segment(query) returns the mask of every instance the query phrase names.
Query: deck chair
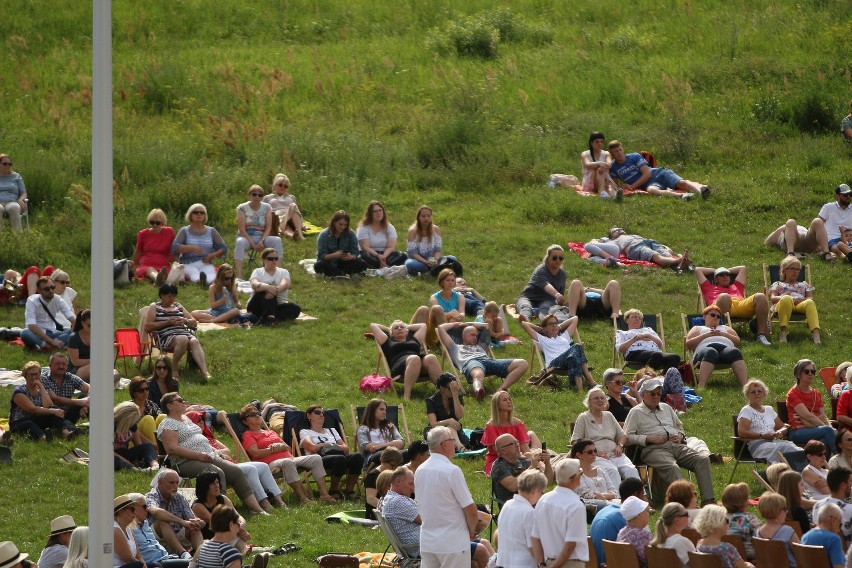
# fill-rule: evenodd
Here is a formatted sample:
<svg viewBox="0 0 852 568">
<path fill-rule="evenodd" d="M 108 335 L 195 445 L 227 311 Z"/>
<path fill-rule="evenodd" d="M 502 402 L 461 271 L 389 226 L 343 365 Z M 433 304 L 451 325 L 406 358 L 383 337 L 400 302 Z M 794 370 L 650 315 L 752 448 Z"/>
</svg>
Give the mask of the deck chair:
<svg viewBox="0 0 852 568">
<path fill-rule="evenodd" d="M 779 541 L 763 539 L 756 537 L 752 537 L 752 544 L 754 547 L 756 555 L 754 562 L 756 568 L 789 568 L 789 561 L 786 548 L 783 542 Z"/>
<path fill-rule="evenodd" d="M 701 313 L 707 306 L 706 302 L 701 291 L 700 284 L 696 281 L 698 294 L 698 298 L 696 306 L 699 318 Z M 753 318 L 740 318 L 736 317 L 732 318 L 728 312 L 724 316 L 729 320 L 726 325 L 741 324 L 747 324 L 752 321 Z"/>
<path fill-rule="evenodd" d="M 780 275 L 780 265 L 768 265 L 764 263 L 763 266 L 764 294 L 769 298 L 769 290 L 772 284 L 781 280 Z M 798 275 L 798 281 L 812 284 L 810 265 L 804 263 L 803 268 Z M 806 324 L 805 314 L 795 313 L 791 314 L 789 322 L 791 324 L 795 323 Z M 778 304 L 772 304 L 770 312 L 770 322 L 779 323 L 779 319 L 775 308 Z"/>
<path fill-rule="evenodd" d="M 639 474 L 645 488 L 649 502 L 653 502 L 653 468 L 644 463 L 641 458 L 642 446 L 636 445 L 629 445 L 623 448 L 623 452 L 628 456 Z M 571 429 L 573 431 L 573 425 Z"/>
<path fill-rule="evenodd" d="M 149 346 L 149 372 L 151 369 L 151 360 L 165 353 L 171 353 L 173 351 L 163 350 L 159 343 L 159 335 L 155 332 L 145 332 L 144 327 L 145 321 L 150 305 L 140 308 L 139 313 L 140 319 L 138 328 L 139 336 L 147 338 L 147 342 Z M 185 369 L 189 368 L 192 358 L 191 354 L 188 350 L 185 356 Z M 155 348 L 157 352 L 155 356 L 154 352 Z"/>
<path fill-rule="evenodd" d="M 374 513 L 380 528 L 389 542 L 389 548 L 393 548 L 397 556 L 394 565 L 403 568 L 419 568 L 421 562 L 419 557 L 414 555 L 413 551 L 419 549 L 419 542 L 407 545 L 403 545 L 398 536 L 388 522 L 377 509 Z M 380 561 L 380 565 L 384 565 L 384 560 L 387 553 L 387 548 Z"/>
<path fill-rule="evenodd" d="M 746 552 L 743 540 L 740 535 L 726 534 L 721 537 L 722 542 L 726 542 L 734 546 L 740 554 L 741 558 L 746 559 Z"/>
<path fill-rule="evenodd" d="M 785 522 L 785 524 L 791 527 L 796 535 L 801 538 L 803 534 L 802 528 L 800 522 L 788 519 Z"/>
<path fill-rule="evenodd" d="M 826 550 L 823 546 L 814 546 L 791 542 L 791 546 L 798 566 L 810 568 L 831 568 L 831 563 Z"/>
<path fill-rule="evenodd" d="M 623 314 L 619 314 L 617 318 L 612 320 L 613 324 L 613 351 L 612 366 L 622 369 L 626 367 L 633 369 L 640 369 L 646 365 L 633 362 L 626 362 L 624 356 L 616 349 L 615 338 L 618 330 L 625 331 L 628 329 Z M 656 314 L 644 314 L 643 318 L 642 327 L 648 327 L 654 330 L 659 336 L 663 343 L 661 350 L 666 352 L 666 342 L 662 316 L 661 312 Z"/>
<path fill-rule="evenodd" d="M 607 565 L 622 568 L 639 568 L 639 560 L 635 548 L 631 544 L 624 542 L 620 542 L 603 539 L 603 544 Z"/>
<path fill-rule="evenodd" d="M 544 370 L 545 366 L 544 357 L 539 341 L 531 340 L 531 354 L 528 363 L 532 378 L 536 375 L 536 370 Z M 579 332 L 578 328 L 572 336 L 572 341 L 575 343 L 581 343 Z M 564 377 L 567 376 L 567 372 L 560 369 L 556 369 L 553 374 Z"/>
<path fill-rule="evenodd" d="M 302 429 L 309 428 L 309 424 L 305 417 L 305 413 L 301 411 L 287 411 L 284 415 L 285 424 L 282 439 L 289 445 L 294 456 L 301 456 L 306 455 L 300 444 L 301 440 L 299 434 Z M 343 422 L 338 409 L 324 409 L 324 420 L 323 427 L 329 429 L 334 428 L 348 446 L 348 441 Z M 363 493 L 360 477 L 357 486 L 360 493 Z M 357 448 L 353 450 L 350 446 L 350 451 L 357 451 Z M 330 484 L 330 475 L 327 478 Z M 309 481 L 312 481 L 309 475 Z"/>
<path fill-rule="evenodd" d="M 657 546 L 646 545 L 645 550 L 648 566 L 676 568 L 681 563 L 676 550 Z M 783 549 L 783 544 L 779 542 L 782 546 Z"/>
<path fill-rule="evenodd" d="M 399 429 L 400 433 L 405 441 L 406 446 L 410 445 L 412 439 L 408 426 L 406 413 L 403 404 L 397 405 L 387 405 L 387 420 L 395 425 Z M 366 407 L 360 406 L 350 405 L 350 411 L 353 428 L 353 440 L 349 447 L 354 451 L 358 451 L 357 436 L 357 430 L 360 424 Z"/>
<path fill-rule="evenodd" d="M 451 356 L 448 349 L 443 343 L 439 341 L 441 348 L 441 367 L 443 371 L 446 367 L 447 361 L 450 361 L 451 369 L 456 373 L 461 375 L 461 367 L 456 359 Z M 488 357 L 495 358 L 491 346 L 490 335 L 486 329 L 480 329 L 478 336 L 478 343 L 486 352 Z M 449 330 L 448 334 L 456 344 L 461 344 L 461 336 L 462 328 Z"/>
<path fill-rule="evenodd" d="M 590 535 L 587 538 L 587 545 L 589 553 L 589 559 L 586 563 L 586 568 L 599 568 L 598 563 L 597 554 Z"/>
<path fill-rule="evenodd" d="M 819 375 L 823 382 L 827 392 L 831 397 L 831 389 L 834 384 L 836 384 L 836 367 L 824 367 L 819 369 Z"/>
<path fill-rule="evenodd" d="M 376 374 L 378 374 L 380 370 L 384 372 L 384 376 L 390 377 L 392 379 L 394 387 L 398 384 L 402 383 L 403 378 L 401 374 L 394 376 L 391 375 L 391 369 L 379 342 L 372 333 L 367 333 L 366 335 L 373 339 L 378 352 L 377 364 L 376 365 Z M 430 380 L 428 376 L 422 376 L 417 379 L 416 383 L 424 382 Z M 381 326 L 383 330 L 388 337 L 390 336 L 390 329 L 385 326 Z"/>
<path fill-rule="evenodd" d="M 728 485 L 732 480 L 737 468 L 740 463 L 748 463 L 757 464 L 759 463 L 766 464 L 768 460 L 761 458 L 754 458 L 751 454 L 748 447 L 748 440 L 739 436 L 738 429 L 738 420 L 737 414 L 732 414 L 733 434 L 731 438 L 733 442 L 734 467 L 729 478 Z"/>
<path fill-rule="evenodd" d="M 761 485 L 766 491 L 775 492 L 775 491 L 769 483 L 765 476 L 765 471 L 751 470 L 753 476 Z"/>
<path fill-rule="evenodd" d="M 140 372 L 146 358 L 149 359 L 149 372 L 150 370 L 150 344 L 148 341 L 142 342 L 140 334 L 136 328 L 120 328 L 115 331 L 114 338 L 115 355 L 113 368 L 115 368 L 118 359 L 124 359 L 125 376 L 129 376 L 127 372 L 127 359 L 132 358 L 137 368 L 137 372 Z"/>
<path fill-rule="evenodd" d="M 720 557 L 714 554 L 689 551 L 688 554 L 690 559 L 689 564 L 690 568 L 725 568 Z"/>
<path fill-rule="evenodd" d="M 687 348 L 687 342 L 686 338 L 689 331 L 697 325 L 703 325 L 704 319 L 702 313 L 692 314 L 687 314 L 681 313 L 681 317 L 683 336 L 683 348 L 684 356 L 683 360 L 693 365 L 695 377 L 697 382 L 699 374 L 699 366 L 692 363 L 692 359 L 694 354 L 693 350 Z M 714 374 L 720 371 L 727 370 L 731 368 L 730 364 L 717 364 L 712 372 Z M 724 314 L 724 325 L 731 326 L 731 319 L 729 314 Z"/>
</svg>

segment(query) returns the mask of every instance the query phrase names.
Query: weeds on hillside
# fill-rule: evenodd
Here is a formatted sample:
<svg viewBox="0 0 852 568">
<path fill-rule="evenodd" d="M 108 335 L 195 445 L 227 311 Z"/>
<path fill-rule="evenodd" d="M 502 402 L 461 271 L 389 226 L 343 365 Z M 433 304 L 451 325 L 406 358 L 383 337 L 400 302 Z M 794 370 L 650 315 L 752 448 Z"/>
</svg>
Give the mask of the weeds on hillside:
<svg viewBox="0 0 852 568">
<path fill-rule="evenodd" d="M 427 48 L 443 56 L 452 53 L 461 56 L 477 57 L 484 59 L 494 59 L 497 55 L 498 46 L 502 43 L 524 43 L 535 46 L 541 46 L 552 42 L 554 38 L 554 31 L 545 24 L 527 22 L 513 14 L 508 8 L 502 8 L 497 10 L 464 17 L 449 22 L 445 28 L 432 28 L 427 37 Z"/>
</svg>

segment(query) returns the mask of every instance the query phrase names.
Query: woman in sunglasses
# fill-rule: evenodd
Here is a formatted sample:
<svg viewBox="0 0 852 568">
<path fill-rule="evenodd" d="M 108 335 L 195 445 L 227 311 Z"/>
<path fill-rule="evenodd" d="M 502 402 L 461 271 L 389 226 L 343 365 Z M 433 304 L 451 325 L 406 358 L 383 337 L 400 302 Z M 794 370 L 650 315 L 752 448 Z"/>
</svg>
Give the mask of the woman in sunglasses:
<svg viewBox="0 0 852 568">
<path fill-rule="evenodd" d="M 13 231 L 22 232 L 21 215 L 27 211 L 27 192 L 22 177 L 16 172 L 12 172 L 12 159 L 8 154 L 0 153 L 0 224 L 4 213 L 8 215 Z"/>
<path fill-rule="evenodd" d="M 300 306 L 287 300 L 291 284 L 289 271 L 279 266 L 280 255 L 274 248 L 265 248 L 261 254 L 262 260 L 262 266 L 254 269 L 250 277 L 250 282 L 253 293 L 247 305 L 247 311 L 259 319 L 262 324 L 270 325 L 297 318 L 301 312 Z"/>
<path fill-rule="evenodd" d="M 330 494 L 334 495 L 338 494 L 342 476 L 348 476 L 344 495 L 348 499 L 353 499 L 355 495 L 355 489 L 361 472 L 363 468 L 364 458 L 360 453 L 351 453 L 347 442 L 334 427 L 326 428 L 324 424 L 325 420 L 325 413 L 321 405 L 310 405 L 306 411 L 306 417 L 310 427 L 300 430 L 298 434 L 301 448 L 309 455 L 318 454 L 322 457 L 323 466 L 331 478 Z"/>
<path fill-rule="evenodd" d="M 206 310 L 195 310 L 191 312 L 193 318 L 202 323 L 241 323 L 248 322 L 255 323 L 258 318 L 252 314 L 241 314 L 242 306 L 238 295 L 234 268 L 225 263 L 220 266 L 215 279 L 208 289 L 208 301 L 210 308 Z"/>
<path fill-rule="evenodd" d="M 790 428 L 787 439 L 797 444 L 804 444 L 811 440 L 819 440 L 825 445 L 829 457 L 836 452 L 835 441 L 836 434 L 825 412 L 821 395 L 818 389 L 811 387 L 817 371 L 814 362 L 808 359 L 800 359 L 792 370 L 797 383 L 786 394 L 786 403 Z"/>
<path fill-rule="evenodd" d="M 698 387 L 704 387 L 717 364 L 730 364 L 732 370 L 739 382 L 740 386 L 744 386 L 748 380 L 746 366 L 741 351 L 737 348 L 741 340 L 735 330 L 721 323 L 721 310 L 717 305 L 712 304 L 703 309 L 704 324 L 693 326 L 686 335 L 686 347 L 694 352 L 692 364 L 699 364 Z"/>
<path fill-rule="evenodd" d="M 160 351 L 169 351 L 173 353 L 173 376 L 178 377 L 177 369 L 181 359 L 189 350 L 203 377 L 208 380 L 212 378 L 208 370 L 204 351 L 196 335 L 191 332 L 197 329 L 198 323 L 184 307 L 176 301 L 178 290 L 175 284 L 163 284 L 159 289 L 160 301 L 151 304 L 148 309 L 144 325 L 144 329 L 147 333 L 156 334 Z"/>
<path fill-rule="evenodd" d="M 566 273 L 562 267 L 564 259 L 564 250 L 561 246 L 554 244 L 548 248 L 541 264 L 536 267 L 526 287 L 516 302 L 517 312 L 523 321 L 533 318 L 534 311 L 542 317 L 550 313 L 550 308 L 555 305 L 566 305 L 566 299 L 564 295 L 566 282 Z"/>
<path fill-rule="evenodd" d="M 273 179 L 272 188 L 274 192 L 263 197 L 263 201 L 271 205 L 273 214 L 277 217 L 279 232 L 281 236 L 297 240 L 305 240 L 303 218 L 296 201 L 295 196 L 289 193 L 290 181 L 284 173 L 277 173 Z"/>
<path fill-rule="evenodd" d="M 148 279 L 154 284 L 158 283 L 162 284 L 165 280 L 172 257 L 172 244 L 175 238 L 175 232 L 173 228 L 167 225 L 167 217 L 161 209 L 155 208 L 150 211 L 147 218 L 149 227 L 138 231 L 135 250 L 132 259 L 136 265 L 136 278 L 141 279 Z"/>
<path fill-rule="evenodd" d="M 238 231 L 234 251 L 234 258 L 237 278 L 242 280 L 243 276 L 242 267 L 246 252 L 250 248 L 258 252 L 263 251 L 267 246 L 275 249 L 279 257 L 283 257 L 283 245 L 280 237 L 272 235 L 272 208 L 270 204 L 263 202 L 264 191 L 261 186 L 255 184 L 249 188 L 248 193 L 250 200 L 237 206 L 237 219 Z"/>
<path fill-rule="evenodd" d="M 196 203 L 189 207 L 185 216 L 188 225 L 181 228 L 176 235 L 171 248 L 172 255 L 178 257 L 178 261 L 183 265 L 185 277 L 192 282 L 201 282 L 205 284 L 214 280 L 216 274 L 216 270 L 212 263 L 216 258 L 225 256 L 227 249 L 224 241 L 216 229 L 205 225 L 208 219 L 206 207 L 202 204 Z"/>
<path fill-rule="evenodd" d="M 148 396 L 150 403 L 156 406 L 159 402 L 164 394 L 171 392 L 179 392 L 179 381 L 172 374 L 172 363 L 170 358 L 162 354 L 155 362 L 153 374 L 147 379 L 147 383 L 150 389 Z"/>
</svg>

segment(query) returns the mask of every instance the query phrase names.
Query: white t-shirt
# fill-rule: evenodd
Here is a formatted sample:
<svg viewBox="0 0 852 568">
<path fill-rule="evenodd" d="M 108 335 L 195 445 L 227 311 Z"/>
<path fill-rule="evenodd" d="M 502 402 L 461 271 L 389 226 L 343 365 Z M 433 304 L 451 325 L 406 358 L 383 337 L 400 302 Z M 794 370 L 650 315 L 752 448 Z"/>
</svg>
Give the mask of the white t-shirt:
<svg viewBox="0 0 852 568">
<path fill-rule="evenodd" d="M 553 338 L 537 333 L 537 340 L 544 356 L 545 362 L 545 366 L 549 366 L 552 360 L 562 354 L 570 348 L 572 341 L 567 329 Z"/>
<path fill-rule="evenodd" d="M 396 231 L 393 225 L 388 224 L 386 230 L 382 230 L 375 232 L 372 230 L 371 226 L 367 225 L 358 227 L 356 235 L 358 241 L 367 240 L 370 247 L 377 252 L 383 253 L 387 247 L 388 240 L 394 240 L 398 239 Z"/>
<path fill-rule="evenodd" d="M 693 543 L 687 538 L 679 534 L 677 534 L 666 538 L 663 547 L 669 549 L 674 549 L 677 553 L 683 567 L 689 566 L 689 551 L 696 552 L 696 549 Z"/>
<path fill-rule="evenodd" d="M 775 431 L 775 420 L 777 415 L 774 409 L 770 406 L 763 406 L 764 412 L 760 413 L 755 409 L 746 404 L 741 410 L 737 418 L 742 418 L 751 421 L 751 431 L 760 434 L 770 433 Z"/>
<path fill-rule="evenodd" d="M 845 210 L 840 207 L 838 203 L 835 201 L 823 205 L 819 213 L 819 217 L 824 219 L 828 240 L 837 239 L 841 237 L 840 226 L 847 227 L 852 227 L 852 206 L 847 207 Z"/>
<path fill-rule="evenodd" d="M 255 279 L 264 284 L 271 284 L 278 287 L 284 279 L 290 280 L 290 274 L 288 270 L 278 267 L 276 269 L 275 273 L 271 275 L 262 267 L 258 267 L 252 271 L 249 280 Z M 289 288 L 277 293 L 277 304 L 287 303 Z"/>
</svg>

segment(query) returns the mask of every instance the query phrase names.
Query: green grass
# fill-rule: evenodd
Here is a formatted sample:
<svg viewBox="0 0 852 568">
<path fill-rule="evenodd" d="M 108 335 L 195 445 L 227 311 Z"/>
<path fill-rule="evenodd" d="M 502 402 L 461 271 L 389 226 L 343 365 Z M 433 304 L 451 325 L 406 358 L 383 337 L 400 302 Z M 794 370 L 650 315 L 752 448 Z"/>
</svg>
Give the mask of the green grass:
<svg viewBox="0 0 852 568">
<path fill-rule="evenodd" d="M 267 186 L 275 172 L 286 171 L 306 218 L 321 225 L 340 207 L 359 218 L 370 199 L 382 199 L 398 231 L 405 231 L 419 205 L 428 202 L 445 234 L 446 251 L 460 257 L 468 281 L 490 299 L 513 303 L 549 244 L 588 240 L 615 223 L 689 252 L 700 265 L 748 265 L 750 293 L 759 290 L 761 263 L 780 261 L 779 252 L 762 247 L 763 237 L 791 216 L 806 224 L 848 176 L 850 155 L 835 130 L 849 102 L 851 41 L 843 3 L 813 0 L 792 4 L 769 0 L 702 4 L 649 0 L 605 8 L 586 3 L 425 1 L 399 3 L 290 1 L 209 3 L 187 0 L 177 2 L 113 3 L 116 214 L 115 255 L 128 257 L 149 209 L 161 206 L 177 227 L 189 205 L 200 200 L 227 242 L 234 244 L 234 209 L 253 182 Z M 8 3 L 0 77 L 4 107 L 0 152 L 10 153 L 30 192 L 33 229 L 25 239 L 0 238 L 0 268 L 55 264 L 70 272 L 80 308 L 90 305 L 90 220 L 73 185 L 90 188 L 91 11 L 83 4 L 14 0 Z M 207 385 L 185 372 L 184 395 L 231 411 L 253 398 L 275 397 L 302 407 L 315 401 L 342 409 L 365 400 L 356 383 L 375 367 L 375 347 L 361 337 L 370 322 L 408 317 L 436 288 L 431 280 L 331 282 L 308 277 L 296 261 L 316 254 L 313 239 L 285 245 L 285 264 L 294 278 L 291 298 L 319 321 L 205 334 L 202 339 L 215 380 Z M 630 198 L 622 207 L 545 187 L 550 172 L 580 173 L 578 157 L 593 129 L 622 140 L 629 151 L 645 149 L 686 178 L 709 182 L 718 190 L 708 202 L 676 203 L 664 199 Z M 58 463 L 67 443 L 40 446 L 18 439 L 14 465 L 2 471 L 41 500 L 36 511 L 11 482 L 0 488 L 1 534 L 31 553 L 41 550 L 50 519 L 65 512 L 86 523 L 86 476 L 82 468 Z M 796 330 L 789 345 L 764 348 L 747 339 L 743 346 L 750 374 L 768 382 L 774 399 L 790 388 L 792 363 L 803 356 L 829 367 L 849 357 L 848 266 L 830 266 L 811 259 L 825 345 L 814 347 Z M 273 560 L 282 566 L 306 566 L 326 550 L 383 550 L 384 540 L 378 532 L 323 523 L 333 508 L 317 505 L 251 521 L 257 545 L 277 545 L 293 539 L 305 548 L 297 557 Z M 658 269 L 622 275 L 567 254 L 565 270 L 592 286 L 619 278 L 627 306 L 664 314 L 669 350 L 681 351 L 679 313 L 695 307 L 695 280 Z M 551 29 L 553 41 L 501 41 L 492 58 L 437 54 L 428 39 L 504 13 L 533 34 Z M 565 446 L 569 424 L 582 409 L 577 393 L 532 390 L 519 385 L 512 390 L 519 416 L 557 451 Z M 713 449 L 730 453 L 730 419 L 744 402 L 731 377 L 721 374 L 684 418 L 689 432 L 703 437 Z M 583 322 L 580 331 L 597 377 L 610 364 L 612 337 L 607 322 Z M 139 308 L 157 299 L 153 288 L 140 284 L 115 292 L 115 325 L 136 326 Z M 489 490 L 476 461 L 461 463 L 477 501 L 487 503 Z M 431 389 L 421 384 L 407 410 L 414 435 L 426 424 L 422 400 Z M 14 347 L 0 345 L 0 367 L 17 368 L 34 356 Z M 196 287 L 184 287 L 178 299 L 192 310 L 204 307 L 207 294 Z M 117 475 L 116 492 L 142 490 L 148 482 L 141 474 Z M 464 425 L 481 427 L 488 418 L 488 407 L 469 402 Z M 22 325 L 21 308 L 0 309 L 0 326 Z M 731 464 L 712 468 L 719 493 L 730 472 Z M 507 356 L 528 357 L 528 346 L 505 348 Z"/>
</svg>

